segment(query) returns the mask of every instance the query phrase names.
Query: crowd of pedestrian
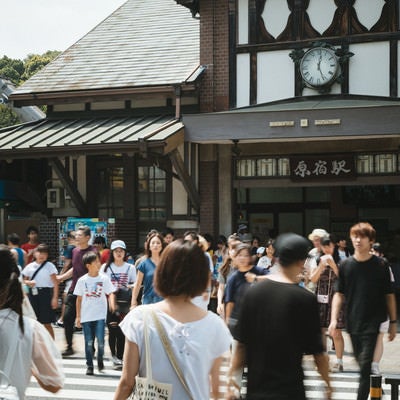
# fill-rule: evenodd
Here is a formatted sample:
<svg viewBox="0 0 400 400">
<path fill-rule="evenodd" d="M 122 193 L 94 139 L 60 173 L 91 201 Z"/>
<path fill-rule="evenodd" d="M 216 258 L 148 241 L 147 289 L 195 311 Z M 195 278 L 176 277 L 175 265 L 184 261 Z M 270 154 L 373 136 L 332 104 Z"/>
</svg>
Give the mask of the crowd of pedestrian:
<svg viewBox="0 0 400 400">
<path fill-rule="evenodd" d="M 206 399 L 209 393 L 215 399 L 219 398 L 219 368 L 223 355 L 230 351 L 227 400 L 239 398 L 244 369 L 247 365 L 247 399 L 305 399 L 302 364 L 303 355 L 312 353 L 318 370 L 326 384 L 326 397 L 333 398 L 329 372 L 345 372 L 343 328 L 350 334 L 354 355 L 360 367 L 360 382 L 357 400 L 367 400 L 370 373 L 379 373 L 379 364 L 383 351 L 383 336 L 386 331 L 390 341 L 396 336 L 396 303 L 393 286 L 393 275 L 380 247 L 375 243 L 376 231 L 369 223 L 361 222 L 350 228 L 349 235 L 354 253 L 349 250 L 345 236 L 335 238 L 322 228 L 316 228 L 305 238 L 291 232 L 263 240 L 252 236 L 245 225 L 239 226 L 238 233 L 217 237 L 215 248 L 211 235 L 188 230 L 178 239 L 171 228 L 162 233 L 152 229 L 146 237 L 143 254 L 132 260 L 124 241 L 118 238 L 112 241 L 109 248 L 103 237 L 92 240 L 92 231 L 86 225 L 67 233 L 68 241 L 60 274 L 49 258 L 48 245 L 39 242 L 39 232 L 34 226 L 27 229 L 28 242 L 21 246 L 19 236 L 15 234 L 7 235 L 8 245 L 0 248 L 0 254 L 8 266 L 0 265 L 0 331 L 10 319 L 16 320 L 23 335 L 24 326 L 31 326 L 43 336 L 46 331 L 50 339 L 43 339 L 46 343 L 54 337 L 53 325 L 64 328 L 66 346 L 61 357 L 71 357 L 75 352 L 73 340 L 74 332 L 82 328 L 85 342 L 86 374 L 93 375 L 95 354 L 99 373 L 104 370 L 105 333 L 108 332 L 108 343 L 114 368 L 123 371 L 114 399 L 126 399 L 134 389 L 136 376 L 145 377 L 149 361 L 152 365 L 153 379 L 174 385 L 173 399 Z M 32 373 L 46 390 L 57 391 L 62 385 L 62 372 L 58 364 L 61 355 L 52 343 L 47 350 L 52 356 L 42 368 L 56 365 L 49 383 L 40 374 L 40 368 L 24 372 L 27 377 Z M 22 316 L 23 302 L 28 300 L 33 310 L 34 323 Z M 331 362 L 326 352 L 331 345 L 337 357 Z M 57 320 L 58 298 L 62 299 L 61 314 Z M 171 368 L 171 356 L 181 369 Z M 166 344 L 160 335 L 160 329 L 166 332 Z M 57 291 L 61 282 L 65 288 L 62 294 Z M 3 357 L 0 361 L 0 370 L 4 370 Z M 6 353 L 1 342 L 0 354 Z M 35 337 L 28 344 L 35 347 Z M 17 274 L 20 283 L 15 285 Z M 4 289 L 11 293 L 7 298 Z"/>
</svg>

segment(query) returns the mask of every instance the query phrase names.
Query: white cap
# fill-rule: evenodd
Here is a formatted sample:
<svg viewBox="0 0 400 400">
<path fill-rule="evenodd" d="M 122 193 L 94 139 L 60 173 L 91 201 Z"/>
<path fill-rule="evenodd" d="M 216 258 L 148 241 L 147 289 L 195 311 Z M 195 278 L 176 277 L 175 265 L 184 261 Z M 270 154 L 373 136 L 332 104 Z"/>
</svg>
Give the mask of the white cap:
<svg viewBox="0 0 400 400">
<path fill-rule="evenodd" d="M 313 240 L 316 238 L 321 238 L 329 235 L 327 231 L 323 229 L 317 228 L 318 229 L 314 229 L 308 236 L 308 239 L 312 241 Z"/>
<path fill-rule="evenodd" d="M 110 248 L 112 250 L 114 250 L 118 248 L 122 248 L 122 249 L 126 250 L 126 245 L 124 241 L 120 240 L 116 240 L 112 242 Z"/>
<path fill-rule="evenodd" d="M 256 252 L 258 253 L 256 254 L 263 254 L 265 251 L 265 247 L 259 247 Z"/>
</svg>

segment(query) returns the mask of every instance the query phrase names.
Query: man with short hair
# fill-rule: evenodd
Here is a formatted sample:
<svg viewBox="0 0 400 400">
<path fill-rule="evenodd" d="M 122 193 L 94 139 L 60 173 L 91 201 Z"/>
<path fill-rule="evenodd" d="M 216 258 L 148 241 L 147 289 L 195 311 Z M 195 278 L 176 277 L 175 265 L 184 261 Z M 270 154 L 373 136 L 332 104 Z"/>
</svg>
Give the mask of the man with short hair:
<svg viewBox="0 0 400 400">
<path fill-rule="evenodd" d="M 76 317 L 76 300 L 77 296 L 73 294 L 77 280 L 82 276 L 86 274 L 87 270 L 82 260 L 84 255 L 90 251 L 98 252 L 94 246 L 89 245 L 89 241 L 91 237 L 91 231 L 89 227 L 85 226 L 80 226 L 75 233 L 75 247 L 72 251 L 72 268 L 58 277 L 61 282 L 72 277 L 72 282 L 65 302 L 64 321 L 65 339 L 66 337 L 67 346 L 66 350 L 62 353 L 63 357 L 74 355 L 73 344 L 73 337 L 74 325 Z"/>
<path fill-rule="evenodd" d="M 7 236 L 7 243 L 9 248 L 13 255 L 16 260 L 17 264 L 23 269 L 25 267 L 27 259 L 27 255 L 25 251 L 20 247 L 20 238 L 18 234 L 16 233 L 12 233 Z"/>
<path fill-rule="evenodd" d="M 388 314 L 390 319 L 388 338 L 390 342 L 395 338 L 397 330 L 396 309 L 396 303 L 393 286 L 391 280 L 389 267 L 385 261 L 371 253 L 371 249 L 376 237 L 376 230 L 368 222 L 359 222 L 350 229 L 350 236 L 354 249 L 354 254 L 342 262 L 339 266 L 339 274 L 336 291 L 333 298 L 332 305 L 331 323 L 328 329 L 330 336 L 334 337 L 339 334 L 337 327 L 337 320 L 342 304 L 345 303 L 346 329 L 350 335 L 354 354 L 360 368 L 360 376 L 357 400 L 367 400 L 369 395 L 371 366 L 380 324 L 387 319 Z"/>
<path fill-rule="evenodd" d="M 332 390 L 330 385 L 328 357 L 324 350 L 316 296 L 298 285 L 299 277 L 303 269 L 310 245 L 306 239 L 291 232 L 278 237 L 274 244 L 281 268 L 276 274 L 272 274 L 266 279 L 252 286 L 244 297 L 235 332 L 235 338 L 239 343 L 233 354 L 232 362 L 228 377 L 228 388 L 226 399 L 232 400 L 237 398 L 240 385 L 237 378 L 237 371 L 241 369 L 246 361 L 248 367 L 246 400 L 305 400 L 304 376 L 302 365 L 303 354 L 313 354 L 318 370 L 327 386 L 326 391 L 327 398 L 331 400 Z"/>
<path fill-rule="evenodd" d="M 39 244 L 39 234 L 38 229 L 34 226 L 29 226 L 26 231 L 26 234 L 28 238 L 27 242 L 22 244 L 21 247 L 26 253 L 27 255 L 26 264 L 31 263 L 33 260 L 33 256 L 34 252 L 38 246 Z"/>
</svg>

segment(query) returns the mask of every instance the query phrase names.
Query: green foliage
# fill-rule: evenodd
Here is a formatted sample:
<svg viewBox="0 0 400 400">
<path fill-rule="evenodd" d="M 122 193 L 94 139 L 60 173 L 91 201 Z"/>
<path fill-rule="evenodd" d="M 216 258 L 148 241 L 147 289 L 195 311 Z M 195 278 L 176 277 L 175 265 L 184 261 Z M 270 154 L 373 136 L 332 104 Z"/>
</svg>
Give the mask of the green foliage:
<svg viewBox="0 0 400 400">
<path fill-rule="evenodd" d="M 20 121 L 17 115 L 12 109 L 5 105 L 0 104 L 0 128 L 1 128 L 13 125 L 20 123 Z"/>
<path fill-rule="evenodd" d="M 0 60 L 0 76 L 4 77 L 11 81 L 15 84 L 19 84 L 21 76 L 24 72 L 24 62 L 20 60 L 15 59 L 11 59 L 4 55 Z"/>
<path fill-rule="evenodd" d="M 28 79 L 56 57 L 61 53 L 58 51 L 48 51 L 42 55 L 34 54 L 29 54 L 24 60 L 12 59 L 8 58 L 7 56 L 3 56 L 0 60 L 0 76 L 5 78 L 9 80 L 17 86 L 21 84 Z"/>
</svg>

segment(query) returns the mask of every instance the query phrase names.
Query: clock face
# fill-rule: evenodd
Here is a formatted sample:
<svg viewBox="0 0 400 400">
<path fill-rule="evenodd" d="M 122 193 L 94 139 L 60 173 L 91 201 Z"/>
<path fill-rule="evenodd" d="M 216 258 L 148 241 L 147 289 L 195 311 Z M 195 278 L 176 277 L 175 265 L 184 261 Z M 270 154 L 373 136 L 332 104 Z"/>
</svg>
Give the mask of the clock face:
<svg viewBox="0 0 400 400">
<path fill-rule="evenodd" d="M 333 50 L 322 47 L 316 47 L 306 52 L 300 62 L 300 73 L 305 83 L 309 86 L 318 88 L 333 82 L 337 76 L 339 68 L 338 60 Z"/>
</svg>

